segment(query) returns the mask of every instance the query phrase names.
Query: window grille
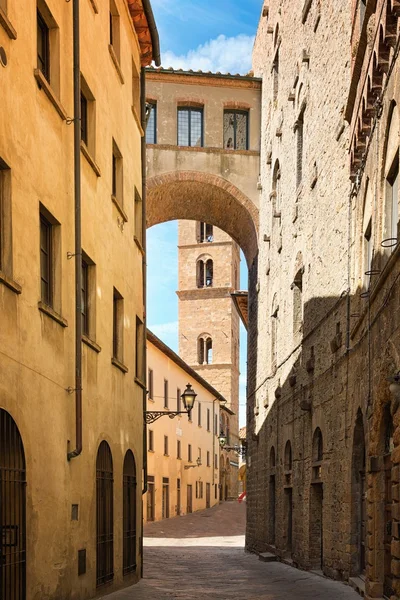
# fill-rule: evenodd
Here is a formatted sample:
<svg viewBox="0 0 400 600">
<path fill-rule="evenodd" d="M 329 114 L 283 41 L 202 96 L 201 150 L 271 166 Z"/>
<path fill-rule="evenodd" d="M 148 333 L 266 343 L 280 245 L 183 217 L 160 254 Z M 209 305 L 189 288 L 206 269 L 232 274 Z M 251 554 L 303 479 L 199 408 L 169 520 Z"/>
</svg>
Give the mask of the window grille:
<svg viewBox="0 0 400 600">
<path fill-rule="evenodd" d="M 180 107 L 178 110 L 178 146 L 192 146 L 203 147 L 203 109 L 201 108 Z"/>
<path fill-rule="evenodd" d="M 113 561 L 113 467 L 111 451 L 109 446 L 106 441 L 102 441 L 98 449 L 96 465 L 96 529 L 97 533 L 96 540 L 96 582 L 98 587 L 114 579 Z"/>
</svg>

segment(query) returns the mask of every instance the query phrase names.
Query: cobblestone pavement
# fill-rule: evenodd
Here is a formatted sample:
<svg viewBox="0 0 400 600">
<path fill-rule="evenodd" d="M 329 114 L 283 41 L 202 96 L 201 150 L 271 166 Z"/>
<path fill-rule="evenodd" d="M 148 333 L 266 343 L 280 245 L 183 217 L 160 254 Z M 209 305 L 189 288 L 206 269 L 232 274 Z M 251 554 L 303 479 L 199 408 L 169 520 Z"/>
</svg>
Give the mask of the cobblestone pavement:
<svg viewBox="0 0 400 600">
<path fill-rule="evenodd" d="M 245 505 L 240 505 L 236 502 L 230 502 L 214 508 L 177 518 L 145 525 L 145 561 L 144 578 L 139 584 L 107 596 L 107 600 L 304 600 L 359 600 L 360 596 L 348 586 L 299 570 L 278 562 L 266 563 L 259 561 L 257 556 L 244 552 Z"/>
</svg>

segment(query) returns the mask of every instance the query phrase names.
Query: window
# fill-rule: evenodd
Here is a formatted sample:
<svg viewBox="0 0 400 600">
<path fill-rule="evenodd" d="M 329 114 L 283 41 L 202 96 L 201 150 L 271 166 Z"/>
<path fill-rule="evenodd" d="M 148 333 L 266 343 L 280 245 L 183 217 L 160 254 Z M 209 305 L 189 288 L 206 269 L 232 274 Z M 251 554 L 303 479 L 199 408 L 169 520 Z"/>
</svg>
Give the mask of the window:
<svg viewBox="0 0 400 600">
<path fill-rule="evenodd" d="M 213 225 L 208 224 L 203 222 L 199 222 L 198 225 L 198 233 L 197 237 L 199 243 L 208 243 L 213 242 L 214 237 L 213 236 Z"/>
<path fill-rule="evenodd" d="M 123 298 L 116 288 L 113 288 L 113 358 L 117 359 L 121 364 L 123 361 Z"/>
<path fill-rule="evenodd" d="M 136 377 L 141 383 L 145 384 L 144 360 L 144 356 L 146 351 L 145 347 L 144 332 L 144 325 L 140 318 L 137 315 L 136 320 L 136 340 L 135 363 L 135 371 Z"/>
<path fill-rule="evenodd" d="M 149 429 L 148 432 L 148 450 L 150 451 L 154 451 L 154 431 Z"/>
<path fill-rule="evenodd" d="M 164 455 L 167 456 L 168 456 L 168 436 L 164 436 Z"/>
<path fill-rule="evenodd" d="M 209 433 L 210 429 L 210 410 L 211 409 L 207 408 L 207 430 Z"/>
<path fill-rule="evenodd" d="M 296 338 L 302 330 L 303 314 L 302 298 L 303 276 L 303 267 L 296 274 L 293 283 L 291 287 L 293 292 L 293 333 Z"/>
<path fill-rule="evenodd" d="M 360 31 L 362 28 L 365 16 L 366 6 L 366 0 L 360 0 L 359 5 L 359 9 L 360 27 Z"/>
<path fill-rule="evenodd" d="M 146 107 L 148 111 L 149 109 L 149 114 L 146 127 L 146 144 L 157 144 L 157 102 L 148 102 Z"/>
<path fill-rule="evenodd" d="M 188 461 L 191 462 L 192 462 L 192 447 L 190 443 L 188 446 Z"/>
<path fill-rule="evenodd" d="M 162 518 L 169 518 L 169 478 L 163 478 L 162 497 Z"/>
<path fill-rule="evenodd" d="M 274 102 L 276 102 L 278 97 L 279 85 L 279 47 L 276 51 L 272 67 L 273 83 L 273 98 Z"/>
<path fill-rule="evenodd" d="M 0 157 L 0 271 L 1 271 L 10 276 L 12 275 L 12 226 L 11 203 L 11 170 L 5 162 Z"/>
<path fill-rule="evenodd" d="M 153 377 L 153 370 L 149 368 L 148 371 L 148 395 L 149 399 L 153 400 L 154 396 Z"/>
<path fill-rule="evenodd" d="M 212 338 L 207 336 L 203 336 L 198 339 L 198 360 L 199 364 L 212 364 L 213 359 L 212 350 Z"/>
<path fill-rule="evenodd" d="M 224 110 L 224 124 L 223 128 L 224 136 L 224 148 L 236 150 L 248 150 L 248 111 L 240 110 Z"/>
<path fill-rule="evenodd" d="M 398 151 L 396 157 L 393 163 L 386 180 L 386 216 L 385 214 L 386 225 L 385 238 L 391 240 L 387 244 L 392 252 L 395 249 L 398 238 L 398 225 L 399 215 L 398 204 L 399 182 L 399 166 Z"/>
<path fill-rule="evenodd" d="M 164 408 L 169 408 L 168 388 L 168 380 L 164 379 Z"/>
<path fill-rule="evenodd" d="M 143 246 L 143 211 L 142 198 L 135 186 L 135 234 L 134 232 L 135 239 L 142 248 Z"/>
<path fill-rule="evenodd" d="M 38 68 L 43 74 L 47 81 L 50 83 L 50 43 L 49 41 L 50 37 L 49 28 L 42 15 L 38 9 L 37 11 L 37 62 Z"/>
<path fill-rule="evenodd" d="M 177 411 L 180 412 L 181 410 L 181 391 L 178 387 L 177 389 Z"/>
<path fill-rule="evenodd" d="M 95 282 L 95 266 L 92 260 L 82 251 L 82 291 L 81 302 L 82 324 L 82 334 L 94 340 L 95 340 L 95 300 L 96 295 Z"/>
<path fill-rule="evenodd" d="M 214 468 L 217 469 L 218 467 L 218 456 L 216 453 L 214 456 Z"/>
<path fill-rule="evenodd" d="M 136 66 L 135 62 L 132 57 L 132 107 L 136 114 L 140 123 L 141 115 L 140 91 L 140 79 L 139 72 Z"/>
<path fill-rule="evenodd" d="M 287 471 L 291 471 L 292 469 L 292 453 L 291 444 L 288 440 L 285 446 L 284 459 L 284 470 Z"/>
<path fill-rule="evenodd" d="M 201 426 L 201 405 L 199 401 L 198 404 L 198 426 Z"/>
<path fill-rule="evenodd" d="M 98 587 L 114 579 L 113 560 L 114 549 L 113 542 L 113 464 L 111 450 L 107 442 L 103 440 L 100 445 L 98 450 L 96 464 L 96 583 Z"/>
<path fill-rule="evenodd" d="M 207 451 L 207 467 L 210 467 L 210 451 Z"/>
<path fill-rule="evenodd" d="M 213 286 L 213 259 L 208 259 L 206 260 L 197 260 L 197 288 L 209 287 Z"/>
<path fill-rule="evenodd" d="M 115 141 L 113 139 L 112 150 L 112 198 L 117 201 L 120 206 L 123 207 L 123 160 L 122 155 Z"/>
<path fill-rule="evenodd" d="M 81 106 L 80 104 L 81 112 L 81 139 L 84 144 L 93 158 L 95 155 L 95 136 L 96 114 L 96 104 L 95 99 L 84 77 L 81 74 Z"/>
<path fill-rule="evenodd" d="M 89 267 L 86 261 L 82 258 L 82 286 L 81 303 L 82 325 L 82 333 L 89 336 L 89 273 Z"/>
<path fill-rule="evenodd" d="M 60 43 L 59 28 L 48 7 L 45 0 L 37 0 L 37 72 L 34 73 L 37 79 L 43 78 L 50 84 L 53 91 L 58 95 L 60 91 Z"/>
<path fill-rule="evenodd" d="M 302 182 L 303 174 L 303 142 L 304 120 L 304 109 L 300 115 L 296 123 L 297 143 L 297 149 L 296 172 L 296 182 L 298 188 Z"/>
<path fill-rule="evenodd" d="M 115 56 L 118 62 L 120 62 L 120 18 L 115 1 L 116 0 L 110 0 L 110 13 L 109 17 L 110 21 L 109 26 L 109 47 Z"/>
<path fill-rule="evenodd" d="M 214 434 L 217 435 L 218 435 L 218 416 L 216 413 L 214 416 Z"/>
<path fill-rule="evenodd" d="M 271 359 L 272 371 L 276 370 L 277 366 L 277 357 L 278 335 L 278 319 L 279 307 L 276 303 L 276 299 L 274 299 L 271 318 Z"/>
<path fill-rule="evenodd" d="M 368 223 L 367 227 L 364 233 L 364 285 L 368 288 L 371 267 L 372 263 L 373 246 L 372 241 L 372 220 L 370 219 Z"/>
<path fill-rule="evenodd" d="M 203 108 L 178 107 L 178 146 L 192 146 L 203 147 Z"/>
<path fill-rule="evenodd" d="M 176 511 L 177 515 L 180 515 L 181 513 L 181 481 L 178 477 L 177 482 L 177 502 Z"/>
<path fill-rule="evenodd" d="M 135 460 L 132 451 L 128 450 L 125 456 L 123 468 L 123 575 L 136 571 L 136 519 L 137 513 L 136 506 L 137 500 L 136 496 L 137 488 Z"/>
<path fill-rule="evenodd" d="M 271 197 L 273 206 L 272 207 L 273 211 L 273 215 L 276 219 L 281 217 L 281 173 L 279 161 L 277 160 L 275 163 L 274 167 L 272 185 L 272 190 Z"/>
<path fill-rule="evenodd" d="M 41 286 L 41 299 L 46 305 L 51 306 L 53 305 L 53 257 L 52 250 L 53 252 L 52 243 L 52 224 L 41 213 L 40 218 L 40 248 Z"/>
<path fill-rule="evenodd" d="M 154 521 L 155 517 L 155 487 L 154 476 L 148 475 L 147 480 L 147 521 Z"/>
<path fill-rule="evenodd" d="M 179 440 L 177 440 L 177 459 L 181 459 L 181 441 Z"/>
</svg>

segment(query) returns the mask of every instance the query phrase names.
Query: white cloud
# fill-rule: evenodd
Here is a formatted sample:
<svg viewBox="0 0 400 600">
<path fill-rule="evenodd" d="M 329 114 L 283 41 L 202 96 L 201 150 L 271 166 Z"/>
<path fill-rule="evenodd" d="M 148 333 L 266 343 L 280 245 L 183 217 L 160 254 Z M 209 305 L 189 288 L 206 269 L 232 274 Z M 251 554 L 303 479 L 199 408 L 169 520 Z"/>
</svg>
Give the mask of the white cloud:
<svg viewBox="0 0 400 600">
<path fill-rule="evenodd" d="M 242 373 L 239 378 L 239 382 L 240 386 L 244 386 L 244 388 L 247 384 L 247 377 L 246 373 Z"/>
<path fill-rule="evenodd" d="M 221 35 L 200 45 L 194 50 L 189 50 L 186 54 L 178 55 L 170 51 L 166 51 L 162 56 L 162 64 L 164 68 L 172 67 L 176 69 L 181 68 L 185 70 L 193 69 L 195 71 L 199 70 L 234 74 L 238 73 L 243 74 L 247 74 L 251 68 L 251 59 L 254 37 L 243 34 L 240 34 L 235 37 L 228 37 Z"/>
</svg>

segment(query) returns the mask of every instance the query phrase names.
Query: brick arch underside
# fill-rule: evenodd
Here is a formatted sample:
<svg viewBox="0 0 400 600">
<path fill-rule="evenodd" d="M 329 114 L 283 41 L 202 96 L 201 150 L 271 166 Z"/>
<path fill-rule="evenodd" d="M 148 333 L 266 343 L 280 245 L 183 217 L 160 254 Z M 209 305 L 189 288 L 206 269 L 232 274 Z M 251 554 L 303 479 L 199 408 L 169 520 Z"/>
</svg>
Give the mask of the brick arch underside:
<svg viewBox="0 0 400 600">
<path fill-rule="evenodd" d="M 258 219 L 258 210 L 252 201 L 226 180 L 215 176 L 194 172 L 176 172 L 150 178 L 147 183 L 147 227 L 173 220 L 190 220 L 203 221 L 213 225 L 223 230 L 237 242 L 243 251 L 249 267 L 251 266 L 258 251 L 257 237 Z"/>
</svg>

